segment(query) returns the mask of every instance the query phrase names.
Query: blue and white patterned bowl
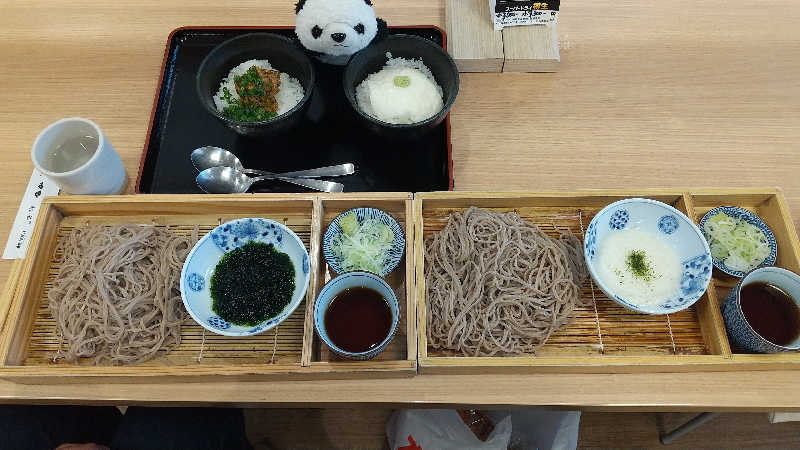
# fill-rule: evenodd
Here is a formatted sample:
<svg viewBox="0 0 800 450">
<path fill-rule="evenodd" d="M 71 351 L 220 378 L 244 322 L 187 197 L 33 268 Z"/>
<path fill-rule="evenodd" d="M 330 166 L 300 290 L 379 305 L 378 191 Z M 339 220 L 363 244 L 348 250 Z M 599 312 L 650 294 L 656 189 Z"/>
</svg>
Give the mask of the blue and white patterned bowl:
<svg viewBox="0 0 800 450">
<path fill-rule="evenodd" d="M 218 334 L 230 336 L 250 336 L 272 329 L 292 314 L 304 298 L 310 278 L 309 255 L 302 241 L 292 230 L 280 223 L 264 218 L 242 218 L 220 225 L 199 240 L 186 258 L 181 274 L 180 289 L 185 308 L 196 322 L 208 330 Z M 251 241 L 273 244 L 276 249 L 287 254 L 293 263 L 295 274 L 295 288 L 290 302 L 278 316 L 268 319 L 255 326 L 244 327 L 232 324 L 219 317 L 213 312 L 210 290 L 210 279 L 218 262 L 225 253 L 240 247 Z"/>
<path fill-rule="evenodd" d="M 696 225 L 685 215 L 669 205 L 651 199 L 632 198 L 613 203 L 602 209 L 593 219 L 587 229 L 584 241 L 584 253 L 588 269 L 595 284 L 610 298 L 619 304 L 634 311 L 650 314 L 669 314 L 688 308 L 698 300 L 706 290 L 711 277 L 712 265 L 709 247 L 704 237 Z M 677 294 L 669 298 L 659 299 L 657 303 L 650 305 L 637 305 L 630 301 L 622 298 L 600 280 L 595 269 L 597 246 L 610 234 L 625 229 L 630 229 L 648 232 L 659 237 L 675 251 L 683 266 L 683 272 L 680 283 L 676 288 Z"/>
<path fill-rule="evenodd" d="M 732 206 L 722 206 L 714 208 L 704 215 L 699 224 L 699 228 L 703 231 L 706 221 L 718 213 L 724 213 L 729 216 L 738 219 L 743 220 L 750 224 L 755 226 L 764 232 L 770 249 L 770 253 L 767 257 L 758 267 L 770 266 L 774 265 L 777 257 L 777 244 L 773 233 L 763 220 L 753 213 L 745 209 Z M 714 267 L 729 275 L 740 278 L 744 276 L 747 272 L 734 270 L 726 266 L 723 260 L 714 259 L 712 255 L 712 260 Z"/>
<path fill-rule="evenodd" d="M 405 242 L 403 230 L 392 216 L 385 212 L 379 209 L 366 207 L 362 207 L 349 210 L 341 214 L 334 219 L 328 227 L 323 238 L 323 253 L 328 264 L 337 274 L 346 273 L 342 266 L 341 259 L 334 254 L 330 246 L 331 240 L 337 235 L 342 232 L 339 222 L 342 217 L 350 213 L 355 213 L 359 224 L 363 224 L 364 219 L 368 217 L 376 220 L 388 226 L 394 234 L 394 238 L 391 248 L 386 255 L 387 263 L 383 272 L 378 274 L 383 277 L 396 268 L 403 255 L 405 248 Z"/>
<path fill-rule="evenodd" d="M 768 283 L 778 287 L 785 292 L 800 306 L 800 275 L 785 269 L 776 267 L 760 267 L 752 270 L 746 274 L 730 292 L 721 305 L 721 309 L 727 333 L 731 341 L 738 349 L 754 353 L 776 353 L 800 350 L 800 338 L 787 345 L 777 345 L 764 338 L 754 330 L 747 320 L 741 308 L 741 288 L 749 284 L 759 282 Z"/>
<path fill-rule="evenodd" d="M 338 276 L 326 284 L 317 297 L 314 307 L 314 325 L 319 338 L 336 354 L 347 359 L 364 360 L 373 358 L 383 351 L 393 339 L 396 333 L 400 317 L 398 300 L 392 288 L 380 277 L 370 272 L 353 271 Z M 345 290 L 354 287 L 364 287 L 372 289 L 380 293 L 387 302 L 390 308 L 392 316 L 392 323 L 389 334 L 378 346 L 364 352 L 348 352 L 336 346 L 330 339 L 325 328 L 325 314 L 330 303 L 338 294 Z M 359 327 L 358 323 L 352 323 L 352 327 Z"/>
</svg>

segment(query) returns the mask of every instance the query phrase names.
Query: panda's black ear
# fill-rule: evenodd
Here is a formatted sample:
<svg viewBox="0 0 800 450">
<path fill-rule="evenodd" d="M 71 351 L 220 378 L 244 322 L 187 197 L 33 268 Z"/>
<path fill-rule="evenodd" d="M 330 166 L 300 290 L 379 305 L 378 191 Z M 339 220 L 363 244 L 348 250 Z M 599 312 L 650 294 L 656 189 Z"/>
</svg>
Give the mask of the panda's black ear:
<svg viewBox="0 0 800 450">
<path fill-rule="evenodd" d="M 372 0 L 364 0 L 367 5 L 372 6 L 373 6 L 372 2 L 370 1 Z"/>
<path fill-rule="evenodd" d="M 303 8 L 306 2 L 306 0 L 299 0 L 296 5 L 296 14 L 300 12 Z"/>
<path fill-rule="evenodd" d="M 376 36 L 373 41 L 374 42 L 379 41 L 387 36 L 388 36 L 388 26 L 386 21 L 380 18 L 376 18 L 377 25 L 377 29 Z"/>
</svg>

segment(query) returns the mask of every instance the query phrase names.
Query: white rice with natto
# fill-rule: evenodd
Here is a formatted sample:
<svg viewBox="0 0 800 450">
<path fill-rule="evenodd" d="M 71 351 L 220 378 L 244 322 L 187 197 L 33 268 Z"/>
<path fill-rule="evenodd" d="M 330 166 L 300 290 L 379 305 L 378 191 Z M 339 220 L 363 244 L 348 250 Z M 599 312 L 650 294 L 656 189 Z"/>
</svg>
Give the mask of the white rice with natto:
<svg viewBox="0 0 800 450">
<path fill-rule="evenodd" d="M 392 58 L 391 53 L 387 52 L 386 56 L 388 60 L 386 64 L 379 72 L 368 75 L 356 88 L 356 100 L 359 107 L 363 112 L 377 119 L 388 123 L 399 124 L 409 124 L 423 121 L 438 114 L 443 108 L 443 90 L 437 83 L 430 69 L 424 64 L 422 59 Z"/>
<path fill-rule="evenodd" d="M 274 70 L 267 59 L 261 60 L 252 59 L 239 64 L 230 71 L 227 77 L 223 79 L 217 92 L 213 98 L 218 112 L 223 112 L 225 108 L 229 106 L 229 103 L 223 99 L 223 88 L 227 87 L 231 94 L 232 98 L 239 99 L 234 82 L 234 77 L 243 75 L 253 66 L 268 70 Z M 280 115 L 287 112 L 297 105 L 305 95 L 303 87 L 298 80 L 285 73 L 280 72 L 280 87 L 278 92 L 275 96 L 278 106 L 277 114 Z"/>
</svg>

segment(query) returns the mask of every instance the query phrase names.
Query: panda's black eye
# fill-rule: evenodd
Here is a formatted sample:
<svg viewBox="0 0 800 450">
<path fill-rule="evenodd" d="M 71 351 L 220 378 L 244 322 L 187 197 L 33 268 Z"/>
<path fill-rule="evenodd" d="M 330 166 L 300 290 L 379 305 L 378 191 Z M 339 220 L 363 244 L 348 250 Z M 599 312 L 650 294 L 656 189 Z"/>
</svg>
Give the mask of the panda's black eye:
<svg viewBox="0 0 800 450">
<path fill-rule="evenodd" d="M 311 31 L 313 38 L 317 39 L 318 38 L 322 35 L 323 31 L 321 28 L 315 25 L 312 29 Z"/>
<path fill-rule="evenodd" d="M 354 29 L 357 33 L 361 34 L 364 34 L 365 30 L 364 24 L 360 23 L 355 26 L 354 25 Z"/>
</svg>

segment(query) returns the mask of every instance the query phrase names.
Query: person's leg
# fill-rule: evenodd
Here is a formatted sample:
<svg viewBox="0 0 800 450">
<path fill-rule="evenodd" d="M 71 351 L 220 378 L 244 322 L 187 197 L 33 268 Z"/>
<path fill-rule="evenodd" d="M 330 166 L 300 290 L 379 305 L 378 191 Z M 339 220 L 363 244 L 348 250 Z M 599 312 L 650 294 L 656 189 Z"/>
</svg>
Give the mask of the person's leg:
<svg viewBox="0 0 800 450">
<path fill-rule="evenodd" d="M 64 443 L 96 443 L 109 446 L 122 414 L 114 407 L 54 406 L 2 405 L 0 409 L 0 449 L 52 449 Z"/>
<path fill-rule="evenodd" d="M 245 434 L 243 413 L 241 409 L 211 408 L 161 408 L 129 407 L 110 446 L 115 450 L 161 449 L 166 450 L 209 450 L 216 449 L 247 450 L 252 449 Z"/>
</svg>

